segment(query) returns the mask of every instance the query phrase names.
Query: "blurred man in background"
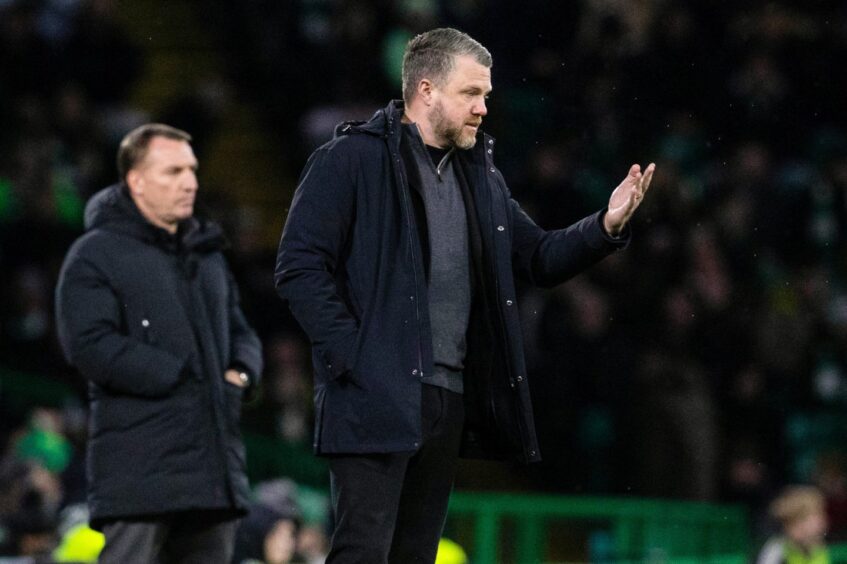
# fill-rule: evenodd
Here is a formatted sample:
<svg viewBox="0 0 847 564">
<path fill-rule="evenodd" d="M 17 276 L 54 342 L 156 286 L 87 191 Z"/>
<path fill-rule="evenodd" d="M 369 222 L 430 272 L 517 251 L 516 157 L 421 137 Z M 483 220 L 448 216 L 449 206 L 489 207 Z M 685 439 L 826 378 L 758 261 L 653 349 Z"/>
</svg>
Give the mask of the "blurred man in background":
<svg viewBox="0 0 847 564">
<path fill-rule="evenodd" d="M 626 226 L 647 190 L 655 167 L 633 165 L 604 208 L 563 230 L 543 231 L 515 202 L 493 161 L 494 139 L 479 131 L 491 87 L 491 54 L 473 38 L 453 29 L 437 29 L 417 36 L 407 45 L 403 65 L 403 102 L 392 102 L 367 122 L 348 122 L 337 129 L 335 138 L 310 156 L 297 189 L 280 244 L 276 274 L 277 288 L 312 341 L 316 379 L 316 452 L 329 456 L 335 528 L 328 563 L 434 562 L 459 454 L 537 461 L 540 455 L 534 428 L 516 300 L 515 275 L 538 285 L 550 286 L 563 282 L 628 243 Z"/>
<path fill-rule="evenodd" d="M 262 368 L 260 343 L 241 312 L 237 290 L 223 255 L 224 235 L 216 224 L 194 217 L 198 165 L 187 133 L 162 124 L 147 124 L 125 135 L 118 152 L 119 183 L 100 191 L 88 202 L 85 214 L 86 232 L 67 253 L 56 292 L 57 320 L 60 339 L 67 358 L 89 382 L 90 416 L 88 451 L 89 502 L 93 527 L 103 531 L 106 541 L 100 563 L 196 562 L 229 564 L 238 519 L 247 506 L 248 490 L 243 446 L 239 429 L 240 407 L 245 388 L 256 384 Z"/>
</svg>

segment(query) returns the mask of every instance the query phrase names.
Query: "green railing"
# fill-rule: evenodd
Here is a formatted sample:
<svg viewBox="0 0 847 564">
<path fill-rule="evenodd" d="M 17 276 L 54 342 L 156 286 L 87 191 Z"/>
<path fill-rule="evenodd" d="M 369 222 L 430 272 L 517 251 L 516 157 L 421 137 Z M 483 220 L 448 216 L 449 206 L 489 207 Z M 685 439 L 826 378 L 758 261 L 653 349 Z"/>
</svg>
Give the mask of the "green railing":
<svg viewBox="0 0 847 564">
<path fill-rule="evenodd" d="M 455 492 L 451 497 L 447 532 L 459 533 L 457 540 L 468 549 L 473 564 L 499 564 L 506 562 L 520 564 L 549 563 L 559 529 L 576 527 L 586 534 L 598 533 L 609 542 L 609 556 L 604 562 L 619 564 L 660 562 L 664 564 L 742 564 L 749 561 L 752 548 L 745 510 L 738 506 L 622 498 L 570 497 L 542 495 L 469 492 Z M 255 481 L 286 475 L 304 484 L 320 489 L 327 487 L 325 460 L 313 456 L 308 447 L 286 445 L 271 438 L 248 434 L 245 439 L 251 476 Z M 0 367 L 0 411 L 21 416 L 38 405 L 57 407 L 82 399 L 71 387 L 46 376 Z M 830 546 L 831 564 L 847 564 L 847 543 Z"/>
<path fill-rule="evenodd" d="M 831 560 L 832 564 L 847 564 L 847 544 L 839 544 L 830 546 L 830 552 Z"/>
<path fill-rule="evenodd" d="M 555 527 L 563 521 L 590 525 L 591 532 L 609 539 L 607 557 L 610 562 L 654 562 L 744 563 L 750 547 L 746 510 L 741 507 L 700 503 L 617 498 L 569 497 L 543 495 L 457 492 L 451 497 L 448 530 L 464 531 L 457 540 L 468 548 L 473 564 L 498 564 L 505 561 L 526 564 L 552 561 L 548 551 L 556 532 Z M 510 542 L 503 543 L 503 538 L 511 538 Z M 578 560 L 587 559 L 585 554 Z"/>
</svg>

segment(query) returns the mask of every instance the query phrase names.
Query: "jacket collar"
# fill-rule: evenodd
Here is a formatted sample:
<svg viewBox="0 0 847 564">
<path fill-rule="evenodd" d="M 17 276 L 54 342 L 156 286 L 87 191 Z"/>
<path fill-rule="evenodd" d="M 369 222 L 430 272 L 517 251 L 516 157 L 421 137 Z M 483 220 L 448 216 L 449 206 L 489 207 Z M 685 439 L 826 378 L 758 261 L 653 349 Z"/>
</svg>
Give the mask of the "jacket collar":
<svg viewBox="0 0 847 564">
<path fill-rule="evenodd" d="M 177 235 L 172 235 L 164 230 L 149 223 L 142 215 L 130 196 L 126 185 L 122 182 L 99 191 L 88 201 L 85 211 L 85 230 L 101 229 L 122 234 L 173 251 L 181 248 L 192 251 L 209 252 L 226 248 L 226 242 L 222 229 L 216 223 L 192 217 L 180 223 Z"/>
<path fill-rule="evenodd" d="M 403 115 L 404 109 L 404 105 L 402 100 L 392 100 L 386 107 L 376 111 L 368 121 L 348 121 L 340 123 L 335 129 L 335 138 L 352 133 L 363 133 L 383 137 L 390 137 L 397 136 L 399 139 L 400 131 L 399 125 Z"/>
<path fill-rule="evenodd" d="M 392 143 L 399 144 L 402 133 L 401 122 L 404 112 L 404 102 L 400 100 L 391 100 L 386 107 L 376 111 L 368 121 L 347 121 L 336 126 L 334 136 L 336 138 L 353 133 L 363 133 L 390 139 Z M 495 139 L 481 130 L 477 132 L 477 143 L 473 149 L 466 151 L 459 151 L 459 154 L 473 154 L 472 161 L 485 162 L 486 151 L 493 150 Z"/>
</svg>

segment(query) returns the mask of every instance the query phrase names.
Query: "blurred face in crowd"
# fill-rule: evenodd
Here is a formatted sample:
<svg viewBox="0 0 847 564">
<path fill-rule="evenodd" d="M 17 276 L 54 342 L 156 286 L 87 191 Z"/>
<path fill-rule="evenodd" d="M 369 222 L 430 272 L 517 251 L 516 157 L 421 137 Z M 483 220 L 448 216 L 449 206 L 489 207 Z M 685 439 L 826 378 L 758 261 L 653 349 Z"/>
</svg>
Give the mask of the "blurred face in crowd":
<svg viewBox="0 0 847 564">
<path fill-rule="evenodd" d="M 296 526 L 294 522 L 290 520 L 279 520 L 267 535 L 264 542 L 264 551 L 266 564 L 286 564 L 290 562 L 294 555 L 296 544 Z"/>
<path fill-rule="evenodd" d="M 486 99 L 492 89 L 490 68 L 478 63 L 473 57 L 466 55 L 454 56 L 454 67 L 441 86 L 433 84 L 432 89 L 433 102 L 430 108 L 428 119 L 436 141 L 442 148 L 454 146 L 461 149 L 470 149 L 475 145 L 477 132 L 483 117 L 487 114 Z"/>
<path fill-rule="evenodd" d="M 179 222 L 192 216 L 196 193 L 198 189 L 197 175 L 198 163 L 189 142 L 162 137 L 155 137 L 150 140 L 146 156 L 128 172 L 126 178 L 133 199 L 144 217 L 153 224 L 175 234 Z"/>
<path fill-rule="evenodd" d="M 823 543 L 828 527 L 828 521 L 824 511 L 817 511 L 809 514 L 787 525 L 785 530 L 788 537 L 793 541 L 801 546 L 810 547 Z"/>
</svg>

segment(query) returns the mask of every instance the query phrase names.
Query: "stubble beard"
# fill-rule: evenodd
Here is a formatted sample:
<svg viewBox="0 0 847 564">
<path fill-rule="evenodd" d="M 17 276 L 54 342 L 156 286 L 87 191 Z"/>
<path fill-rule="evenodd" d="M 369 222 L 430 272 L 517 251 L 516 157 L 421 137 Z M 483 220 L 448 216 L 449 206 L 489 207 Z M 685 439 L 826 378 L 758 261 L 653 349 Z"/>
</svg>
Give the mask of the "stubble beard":
<svg viewBox="0 0 847 564">
<path fill-rule="evenodd" d="M 476 134 L 463 134 L 464 122 L 458 126 L 450 124 L 448 118 L 446 117 L 442 103 L 439 101 L 434 104 L 432 111 L 429 116 L 429 120 L 434 134 L 438 139 L 446 140 L 449 147 L 456 147 L 463 150 L 471 149 L 476 145 Z"/>
</svg>

